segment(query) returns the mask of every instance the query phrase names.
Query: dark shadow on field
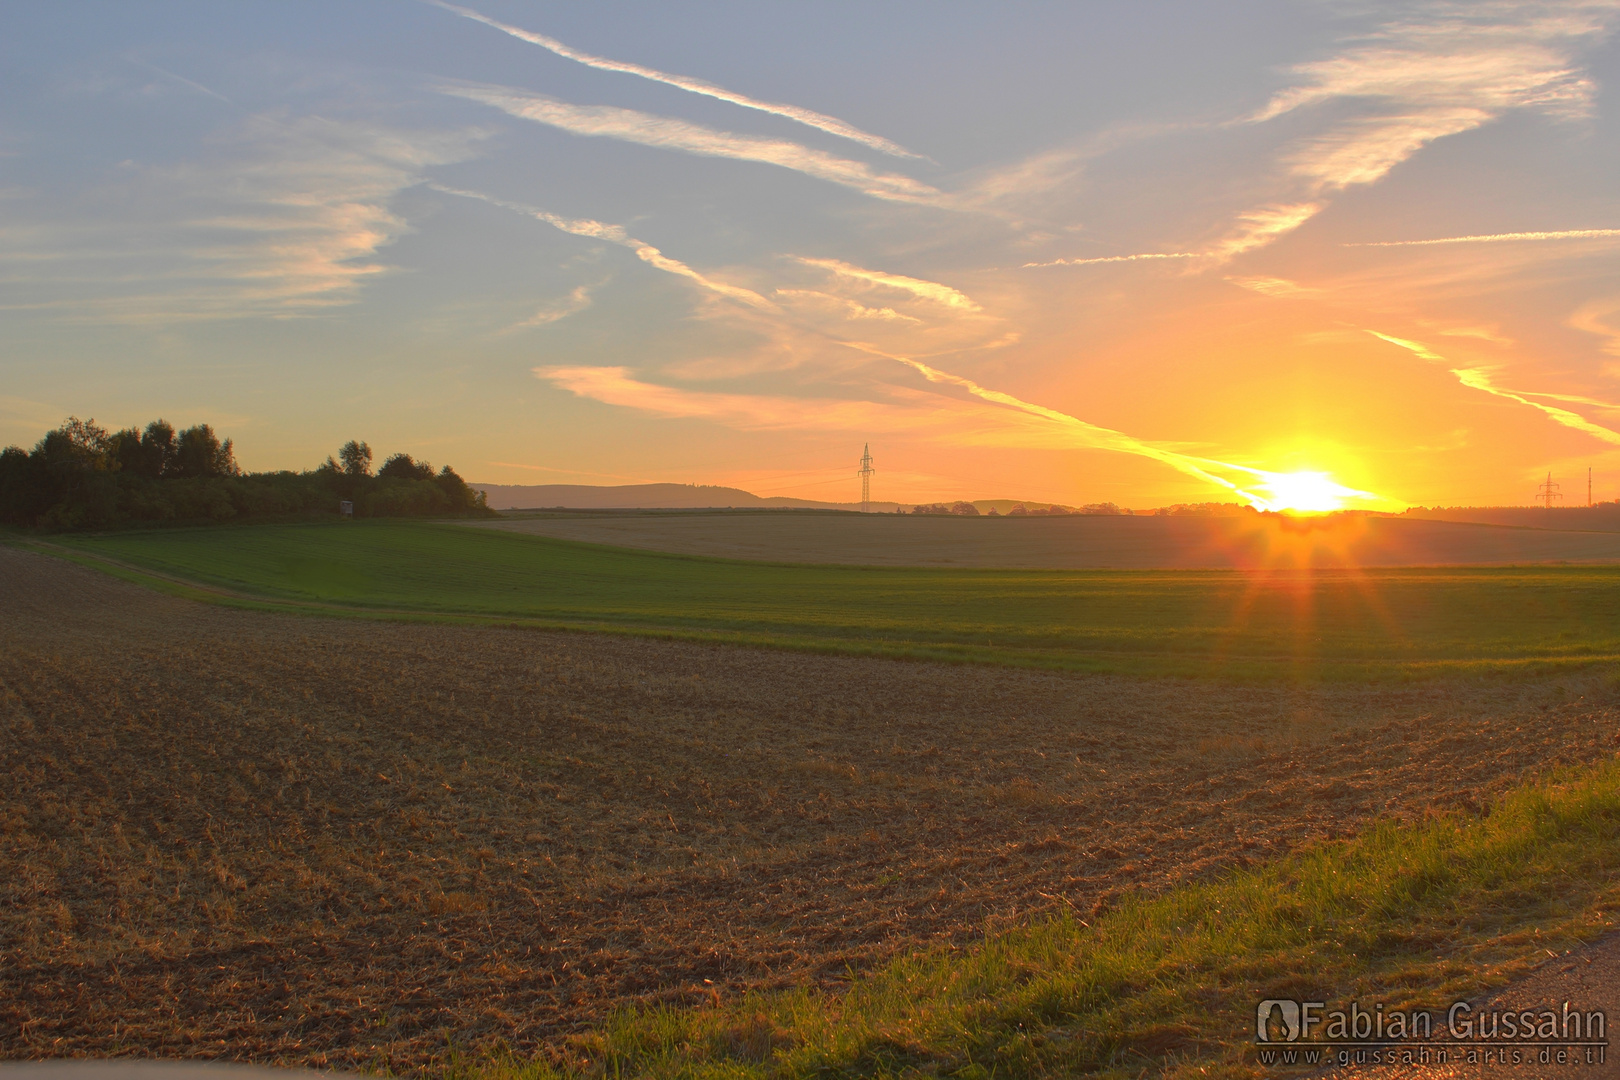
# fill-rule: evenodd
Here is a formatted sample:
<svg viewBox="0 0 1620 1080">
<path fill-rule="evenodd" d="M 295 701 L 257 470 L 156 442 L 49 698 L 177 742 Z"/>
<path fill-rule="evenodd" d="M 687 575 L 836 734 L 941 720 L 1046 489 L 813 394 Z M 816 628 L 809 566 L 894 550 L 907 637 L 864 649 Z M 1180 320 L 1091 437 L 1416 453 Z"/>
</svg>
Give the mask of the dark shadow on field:
<svg viewBox="0 0 1620 1080">
<path fill-rule="evenodd" d="M 1357 829 L 1370 819 L 1480 806 L 1530 773 L 1614 753 L 1615 688 L 1600 672 L 1543 681 L 1311 687 L 1097 677 L 820 656 L 591 635 L 312 619 L 232 610 L 161 596 L 47 557 L 0 547 L 0 1045 L 5 1056 L 156 1053 L 325 1065 L 417 1067 L 444 1055 L 446 1029 L 471 1042 L 530 1047 L 588 1025 L 625 1000 L 700 1002 L 754 987 L 840 981 L 848 970 L 924 944 L 969 941 L 990 924 L 1063 905 L 1092 912 L 1126 889 L 1155 889 Z"/>
</svg>

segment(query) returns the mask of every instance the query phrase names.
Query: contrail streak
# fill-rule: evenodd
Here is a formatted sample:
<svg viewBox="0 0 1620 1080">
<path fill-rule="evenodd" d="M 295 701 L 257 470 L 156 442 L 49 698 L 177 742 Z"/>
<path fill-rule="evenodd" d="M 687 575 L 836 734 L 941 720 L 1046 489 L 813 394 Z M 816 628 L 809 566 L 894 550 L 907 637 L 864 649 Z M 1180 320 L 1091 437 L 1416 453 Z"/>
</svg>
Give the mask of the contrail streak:
<svg viewBox="0 0 1620 1080">
<path fill-rule="evenodd" d="M 629 235 L 622 227 L 589 219 L 569 219 L 532 207 L 495 198 L 478 192 L 452 188 L 437 184 L 428 184 L 429 188 L 443 193 L 477 200 L 527 215 L 573 235 L 602 240 L 630 249 L 643 261 L 661 270 L 684 277 L 715 293 L 764 310 L 777 311 L 777 306 L 764 297 L 750 290 L 709 279 L 680 261 L 666 256 L 658 249 Z"/>
<path fill-rule="evenodd" d="M 1620 432 L 1594 423 L 1571 411 L 1531 400 L 1532 396 L 1584 402 L 1589 400 L 1568 396 L 1536 394 L 1526 391 L 1513 391 L 1495 386 L 1486 368 L 1452 368 L 1449 361 L 1419 342 L 1403 339 L 1369 329 L 1368 334 L 1404 349 L 1429 362 L 1444 365 L 1465 386 L 1524 405 L 1540 411 L 1559 424 L 1577 430 L 1614 445 L 1620 445 Z"/>
<path fill-rule="evenodd" d="M 896 288 L 948 307 L 975 313 L 982 310 L 979 304 L 958 290 L 940 283 L 867 269 L 837 260 L 802 257 L 793 257 L 801 264 L 828 270 L 837 275 L 874 284 Z"/>
<path fill-rule="evenodd" d="M 845 186 L 874 197 L 919 204 L 942 205 L 947 202 L 938 190 L 902 174 L 876 172 L 864 162 L 843 158 L 791 140 L 730 133 L 674 118 L 610 106 L 578 106 L 526 91 L 496 86 L 446 83 L 437 88 L 442 92 L 487 104 L 514 116 L 583 136 L 611 138 L 698 155 L 772 164 Z"/>
<path fill-rule="evenodd" d="M 1188 475 L 1238 495 L 1251 505 L 1263 509 L 1270 508 L 1270 503 L 1262 496 L 1246 489 L 1211 471 L 1206 466 L 1249 474 L 1261 479 L 1271 475 L 1259 470 L 1203 458 L 1197 458 L 1161 448 L 1118 431 L 1089 423 L 1064 413 L 1020 399 L 1012 395 L 984 387 L 969 379 L 943 371 L 907 357 L 890 356 L 895 360 L 915 370 L 930 382 L 956 386 L 983 400 L 1002 405 L 1051 421 L 1076 436 L 1087 446 L 1127 453 L 1158 461 Z"/>
<path fill-rule="evenodd" d="M 1527 396 L 1588 405 L 1607 410 L 1620 410 L 1620 404 L 1605 401 L 1584 396 L 1520 390 L 1516 392 Z"/>
<path fill-rule="evenodd" d="M 1287 509 L 1287 504 L 1280 504 L 1223 477 L 1215 470 L 1224 470 L 1253 476 L 1261 487 L 1277 491 L 1275 481 L 1288 479 L 1288 475 L 1212 459 L 1178 453 L 1115 430 L 1088 423 L 1065 413 L 1023 400 L 1009 394 L 984 387 L 970 379 L 942 371 L 908 357 L 880 354 L 916 370 L 932 383 L 956 386 L 983 400 L 1002 405 L 1051 421 L 1078 437 L 1083 445 L 1145 457 L 1239 496 L 1252 506 L 1262 510 Z M 1336 494 L 1342 498 L 1377 500 L 1381 496 L 1335 484 Z"/>
<path fill-rule="evenodd" d="M 239 107 L 234 101 L 200 83 L 162 68 L 131 57 L 127 58 L 130 62 L 183 85 L 234 107 Z"/>
<path fill-rule="evenodd" d="M 1046 262 L 1031 262 L 1022 264 L 1022 268 L 1037 268 L 1057 266 L 1076 266 L 1149 260 L 1170 260 L 1202 257 L 1195 253 L 1143 253 L 1139 254 L 1086 258 L 1058 259 Z"/>
<path fill-rule="evenodd" d="M 435 6 L 491 27 L 519 39 L 546 49 L 560 56 L 599 70 L 630 74 L 740 106 L 783 117 L 836 136 L 851 140 L 892 156 L 919 159 L 923 157 L 887 139 L 861 130 L 839 119 L 797 106 L 762 101 L 695 78 L 666 73 L 636 64 L 611 60 L 574 49 L 555 39 L 500 22 L 476 11 L 440 0 L 426 0 Z"/>
<path fill-rule="evenodd" d="M 1585 229 L 1583 230 L 1537 231 L 1473 235 L 1443 238 L 1416 240 L 1349 243 L 1341 245 L 1347 247 L 1396 247 L 1446 245 L 1450 244 L 1577 239 L 1607 239 L 1620 238 L 1620 229 Z"/>
</svg>

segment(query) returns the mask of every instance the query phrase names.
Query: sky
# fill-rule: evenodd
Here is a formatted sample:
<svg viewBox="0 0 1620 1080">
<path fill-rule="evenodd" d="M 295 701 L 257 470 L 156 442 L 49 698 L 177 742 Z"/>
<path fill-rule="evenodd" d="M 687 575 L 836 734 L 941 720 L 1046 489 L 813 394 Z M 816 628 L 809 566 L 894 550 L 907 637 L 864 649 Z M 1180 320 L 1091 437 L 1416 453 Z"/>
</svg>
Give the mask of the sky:
<svg viewBox="0 0 1620 1080">
<path fill-rule="evenodd" d="M 829 502 L 859 499 L 858 458 L 871 444 L 874 500 L 1021 498 L 1142 508 L 1204 501 L 1362 506 L 1529 504 L 1549 473 L 1571 506 L 1620 494 L 1620 1 L 1424 3 L 1245 2 L 552 4 L 532 0 L 146 3 L 0 3 L 0 442 L 28 446 L 70 413 L 113 426 L 213 423 L 248 469 L 311 468 L 351 437 L 500 484 L 701 482 Z"/>
</svg>

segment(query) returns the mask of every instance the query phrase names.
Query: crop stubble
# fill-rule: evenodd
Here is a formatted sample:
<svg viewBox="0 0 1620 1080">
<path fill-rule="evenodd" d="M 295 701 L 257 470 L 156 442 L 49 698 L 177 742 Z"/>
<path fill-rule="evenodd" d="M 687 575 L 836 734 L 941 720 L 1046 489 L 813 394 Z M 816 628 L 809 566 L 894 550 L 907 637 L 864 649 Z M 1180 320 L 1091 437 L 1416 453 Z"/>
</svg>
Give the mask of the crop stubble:
<svg viewBox="0 0 1620 1080">
<path fill-rule="evenodd" d="M 624 1002 L 708 1002 L 752 988 L 839 980 L 897 951 L 967 941 L 991 925 L 1064 904 L 1093 911 L 1123 889 L 1161 887 L 1356 829 L 1371 818 L 1482 804 L 1527 774 L 1612 753 L 1618 716 L 1612 686 L 1597 674 L 1534 682 L 1261 688 L 831 657 L 582 634 L 322 620 L 224 609 L 161 596 L 37 554 L 0 549 L 0 1057 L 130 1053 L 413 1069 L 443 1058 L 448 1043 L 553 1048 Z"/>
</svg>

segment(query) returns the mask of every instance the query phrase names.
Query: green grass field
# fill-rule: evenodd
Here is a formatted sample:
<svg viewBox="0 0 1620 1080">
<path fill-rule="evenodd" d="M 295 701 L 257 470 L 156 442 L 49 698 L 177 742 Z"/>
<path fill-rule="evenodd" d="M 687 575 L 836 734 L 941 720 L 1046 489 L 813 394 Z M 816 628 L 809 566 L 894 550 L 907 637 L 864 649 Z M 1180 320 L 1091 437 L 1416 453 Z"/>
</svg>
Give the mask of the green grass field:
<svg viewBox="0 0 1620 1080">
<path fill-rule="evenodd" d="M 1250 573 L 1223 571 L 1050 571 L 785 565 L 674 556 L 425 522 L 350 522 L 117 533 L 55 540 L 57 552 L 108 560 L 231 593 L 214 599 L 350 614 L 478 620 L 676 635 L 831 651 L 1017 664 L 1073 670 L 1260 678 L 1279 677 L 1378 678 L 1450 673 L 1542 671 L 1620 658 L 1620 567 L 1462 568 Z"/>
</svg>

